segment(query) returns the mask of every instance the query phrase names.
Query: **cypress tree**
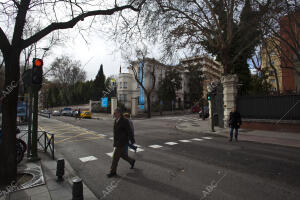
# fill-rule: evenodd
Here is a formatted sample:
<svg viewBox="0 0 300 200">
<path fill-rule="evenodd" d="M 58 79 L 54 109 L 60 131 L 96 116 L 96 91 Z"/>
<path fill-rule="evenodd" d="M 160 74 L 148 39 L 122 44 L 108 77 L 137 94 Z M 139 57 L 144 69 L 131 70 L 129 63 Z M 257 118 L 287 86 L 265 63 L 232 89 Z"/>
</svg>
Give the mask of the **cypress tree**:
<svg viewBox="0 0 300 200">
<path fill-rule="evenodd" d="M 103 94 L 103 92 L 105 88 L 105 76 L 103 72 L 103 65 L 101 64 L 95 79 L 94 82 L 94 100 L 100 100 Z"/>
</svg>

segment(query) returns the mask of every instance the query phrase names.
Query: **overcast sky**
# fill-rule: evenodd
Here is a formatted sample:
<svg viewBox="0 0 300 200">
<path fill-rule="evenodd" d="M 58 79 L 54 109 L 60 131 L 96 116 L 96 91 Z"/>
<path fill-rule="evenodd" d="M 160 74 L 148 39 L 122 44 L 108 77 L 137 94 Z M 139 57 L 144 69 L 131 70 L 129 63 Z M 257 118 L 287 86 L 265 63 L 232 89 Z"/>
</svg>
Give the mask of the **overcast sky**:
<svg viewBox="0 0 300 200">
<path fill-rule="evenodd" d="M 121 52 L 114 50 L 118 47 L 114 42 L 97 36 L 92 34 L 86 37 L 88 45 L 84 40 L 79 34 L 74 34 L 68 41 L 64 41 L 62 46 L 57 46 L 50 51 L 52 52 L 45 60 L 45 67 L 49 67 L 49 66 L 55 57 L 60 57 L 61 55 L 65 55 L 69 56 L 73 60 L 79 60 L 87 74 L 87 80 L 94 79 L 98 71 L 101 64 L 103 64 L 104 74 L 107 76 L 120 73 L 119 72 L 120 65 L 125 68 L 125 63 L 122 63 L 121 56 Z"/>
<path fill-rule="evenodd" d="M 84 39 L 78 32 L 74 31 L 69 31 L 67 32 L 69 39 L 63 41 L 63 45 L 56 46 L 51 49 L 51 53 L 44 59 L 44 64 L 46 68 L 49 68 L 54 59 L 63 55 L 69 56 L 73 60 L 79 60 L 87 74 L 87 80 L 94 79 L 99 69 L 101 64 L 103 64 L 104 73 L 106 77 L 119 74 L 120 66 L 122 67 L 122 72 L 127 72 L 128 63 L 122 58 L 121 54 L 120 45 L 113 40 L 106 36 L 102 33 L 92 32 L 84 35 Z M 148 57 L 153 57 L 159 59 L 160 55 L 159 51 L 159 47 L 155 47 L 148 43 Z M 131 54 L 129 49 L 127 49 L 128 52 L 122 54 Z M 130 59 L 134 59 L 133 57 Z"/>
</svg>

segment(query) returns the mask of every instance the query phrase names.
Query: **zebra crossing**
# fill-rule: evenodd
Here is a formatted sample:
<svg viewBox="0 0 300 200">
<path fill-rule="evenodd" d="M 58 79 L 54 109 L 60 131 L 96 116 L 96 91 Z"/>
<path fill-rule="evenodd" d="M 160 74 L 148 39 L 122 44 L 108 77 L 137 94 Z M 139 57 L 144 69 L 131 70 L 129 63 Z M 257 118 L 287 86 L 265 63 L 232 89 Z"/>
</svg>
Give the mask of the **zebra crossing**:
<svg viewBox="0 0 300 200">
<path fill-rule="evenodd" d="M 77 142 L 85 140 L 88 140 L 103 139 L 107 137 L 107 135 L 90 130 L 89 129 L 73 125 L 68 123 L 64 123 L 57 120 L 55 124 L 51 123 L 43 123 L 39 125 L 39 130 L 49 132 L 55 134 L 55 144 L 57 144 L 69 142 Z"/>
<path fill-rule="evenodd" d="M 176 121 L 180 123 L 181 122 L 197 122 L 201 120 L 203 120 L 197 117 L 185 116 L 165 116 L 167 117 L 163 117 L 160 119 L 167 120 Z"/>
<path fill-rule="evenodd" d="M 164 145 L 171 146 L 178 145 L 181 143 L 202 142 L 206 140 L 211 140 L 214 138 L 210 137 L 209 137 L 205 136 L 207 137 L 196 138 L 188 139 L 184 139 L 176 141 L 172 141 L 166 142 L 163 144 L 156 144 L 148 145 L 147 147 L 143 147 L 140 145 L 134 144 L 138 147 L 136 153 L 142 152 L 146 150 L 146 148 L 156 149 L 160 149 L 166 146 L 162 146 Z M 114 152 L 115 151 L 107 153 L 105 154 L 109 156 L 110 157 L 112 157 Z M 130 149 L 129 150 L 133 152 L 135 151 L 131 149 Z"/>
</svg>

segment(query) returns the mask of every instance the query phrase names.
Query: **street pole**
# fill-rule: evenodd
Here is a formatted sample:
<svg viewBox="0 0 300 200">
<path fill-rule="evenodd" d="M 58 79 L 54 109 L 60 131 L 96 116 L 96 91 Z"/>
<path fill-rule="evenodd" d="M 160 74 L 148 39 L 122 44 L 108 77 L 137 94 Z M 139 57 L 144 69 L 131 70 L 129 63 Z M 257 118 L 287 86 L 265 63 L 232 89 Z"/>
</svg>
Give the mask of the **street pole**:
<svg viewBox="0 0 300 200">
<path fill-rule="evenodd" d="M 31 151 L 32 155 L 30 160 L 32 161 L 36 161 L 41 159 L 39 157 L 38 159 L 37 150 L 37 146 L 38 130 L 38 94 L 39 88 L 42 86 L 38 85 L 33 85 L 32 89 L 33 89 L 33 109 L 33 117 L 32 134 L 32 147 Z"/>
<path fill-rule="evenodd" d="M 32 140 L 31 133 L 32 117 L 32 89 L 33 88 L 29 87 L 29 105 L 28 120 L 28 134 L 27 145 L 28 143 L 27 148 L 27 158 L 29 159 L 31 156 L 31 148 Z"/>
</svg>

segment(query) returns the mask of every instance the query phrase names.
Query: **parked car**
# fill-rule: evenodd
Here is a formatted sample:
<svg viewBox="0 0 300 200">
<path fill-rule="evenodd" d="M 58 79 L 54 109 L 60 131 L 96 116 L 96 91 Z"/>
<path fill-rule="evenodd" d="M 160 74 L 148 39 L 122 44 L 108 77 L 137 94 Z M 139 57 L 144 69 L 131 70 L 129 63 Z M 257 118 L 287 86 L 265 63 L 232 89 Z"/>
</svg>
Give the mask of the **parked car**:
<svg viewBox="0 0 300 200">
<path fill-rule="evenodd" d="M 208 106 L 205 106 L 203 107 L 204 109 L 203 108 L 204 112 L 202 112 L 202 107 L 201 110 L 199 112 L 199 117 L 202 118 L 203 118 L 203 114 L 204 116 L 204 118 L 208 118 L 209 116 L 209 111 Z"/>
<path fill-rule="evenodd" d="M 61 115 L 66 116 L 72 116 L 72 108 L 67 108 L 67 107 L 63 109 L 61 113 Z"/>
<path fill-rule="evenodd" d="M 52 116 L 60 116 L 62 114 L 57 110 L 55 110 L 52 112 Z"/>
<path fill-rule="evenodd" d="M 192 113 L 198 113 L 200 110 L 199 104 L 198 106 L 197 104 L 195 105 L 191 108 Z"/>
<path fill-rule="evenodd" d="M 89 120 L 92 116 L 90 112 L 88 111 L 82 111 L 82 113 L 80 115 L 81 118 L 89 118 Z"/>
<path fill-rule="evenodd" d="M 78 110 L 75 110 L 72 112 L 72 116 L 75 117 L 78 115 Z"/>
</svg>

